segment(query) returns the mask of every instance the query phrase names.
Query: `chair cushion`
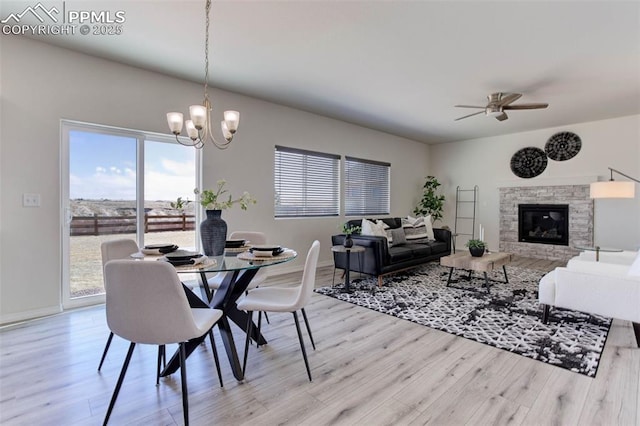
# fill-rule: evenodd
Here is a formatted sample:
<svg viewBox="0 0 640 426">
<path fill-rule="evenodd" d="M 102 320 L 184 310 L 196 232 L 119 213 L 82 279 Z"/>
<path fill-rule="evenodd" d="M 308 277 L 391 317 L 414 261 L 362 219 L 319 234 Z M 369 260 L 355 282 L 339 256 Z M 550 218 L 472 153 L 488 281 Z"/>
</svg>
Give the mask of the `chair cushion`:
<svg viewBox="0 0 640 426">
<path fill-rule="evenodd" d="M 278 287 L 259 287 L 251 291 L 237 302 L 238 309 L 248 311 L 288 312 L 295 311 L 300 308 L 294 306 L 300 289 L 297 287 L 292 288 Z"/>
</svg>

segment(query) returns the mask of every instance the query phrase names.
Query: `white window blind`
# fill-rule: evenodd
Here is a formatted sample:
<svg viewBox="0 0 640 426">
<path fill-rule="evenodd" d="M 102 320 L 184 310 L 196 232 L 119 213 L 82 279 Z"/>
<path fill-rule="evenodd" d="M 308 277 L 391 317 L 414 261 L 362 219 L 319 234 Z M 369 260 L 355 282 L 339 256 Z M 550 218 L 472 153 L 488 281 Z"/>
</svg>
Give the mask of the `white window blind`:
<svg viewBox="0 0 640 426">
<path fill-rule="evenodd" d="M 390 210 L 390 164 L 371 160 L 367 160 L 350 157 L 345 157 L 345 215 L 350 216 L 361 216 L 368 215 L 389 214 Z"/>
<path fill-rule="evenodd" d="M 276 146 L 275 151 L 274 183 L 275 189 L 275 217 L 337 216 L 339 212 L 339 164 L 340 156 L 336 155 L 291 148 Z"/>
</svg>

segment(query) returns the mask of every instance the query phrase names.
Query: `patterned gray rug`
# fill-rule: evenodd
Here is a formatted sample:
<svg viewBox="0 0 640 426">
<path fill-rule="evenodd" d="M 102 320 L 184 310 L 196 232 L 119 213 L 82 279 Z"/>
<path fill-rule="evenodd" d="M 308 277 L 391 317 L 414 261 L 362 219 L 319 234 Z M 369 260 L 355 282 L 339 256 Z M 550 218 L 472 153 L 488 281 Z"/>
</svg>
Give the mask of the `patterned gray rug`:
<svg viewBox="0 0 640 426">
<path fill-rule="evenodd" d="M 470 279 L 467 271 L 455 271 L 453 276 L 455 288 L 446 286 L 449 269 L 433 262 L 418 268 L 386 277 L 382 288 L 377 288 L 377 278 L 356 278 L 358 273 L 352 273 L 351 293 L 344 293 L 341 285 L 318 288 L 315 292 L 364 307 L 505 350 L 589 376 L 595 377 L 612 319 L 563 309 L 552 309 L 549 324 L 543 324 L 537 295 L 538 283 L 544 272 L 507 265 L 508 283 L 491 282 L 491 294 L 487 294 L 482 275 L 476 274 Z M 490 280 L 505 281 L 502 270 L 489 274 Z"/>
</svg>

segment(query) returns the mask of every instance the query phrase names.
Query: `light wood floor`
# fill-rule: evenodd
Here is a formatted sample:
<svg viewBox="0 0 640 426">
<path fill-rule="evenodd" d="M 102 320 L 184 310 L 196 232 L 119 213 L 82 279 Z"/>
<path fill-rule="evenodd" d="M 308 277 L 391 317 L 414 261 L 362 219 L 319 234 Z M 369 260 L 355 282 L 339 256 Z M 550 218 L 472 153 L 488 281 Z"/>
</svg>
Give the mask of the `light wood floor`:
<svg viewBox="0 0 640 426">
<path fill-rule="evenodd" d="M 308 382 L 291 314 L 272 314 L 263 331 L 270 344 L 258 349 L 251 347 L 246 381 L 239 383 L 232 377 L 225 357 L 222 361 L 225 387 L 219 388 L 209 344 L 200 346 L 187 361 L 191 423 L 195 425 L 277 425 L 286 424 L 321 425 L 502 425 L 640 425 L 640 349 L 636 348 L 630 323 L 614 321 L 595 380 L 591 378 L 337 300 L 315 294 L 307 309 L 318 350 L 308 349 L 314 382 Z M 95 371 L 108 334 L 103 305 L 9 327 L 0 330 L 0 422 L 4 425 L 101 425 L 128 344 L 116 337 L 101 373 Z M 128 424 L 167 425 L 183 424 L 179 375 L 162 379 L 159 387 L 155 386 L 156 347 L 140 345 L 133 357 L 110 423 L 114 425 Z M 555 263 L 519 258 L 515 264 L 543 270 L 553 269 Z M 330 284 L 333 268 L 319 269 L 317 286 Z M 300 273 L 270 278 L 273 283 L 294 283 L 300 279 Z M 236 343 L 241 349 L 242 333 L 236 329 Z"/>
</svg>

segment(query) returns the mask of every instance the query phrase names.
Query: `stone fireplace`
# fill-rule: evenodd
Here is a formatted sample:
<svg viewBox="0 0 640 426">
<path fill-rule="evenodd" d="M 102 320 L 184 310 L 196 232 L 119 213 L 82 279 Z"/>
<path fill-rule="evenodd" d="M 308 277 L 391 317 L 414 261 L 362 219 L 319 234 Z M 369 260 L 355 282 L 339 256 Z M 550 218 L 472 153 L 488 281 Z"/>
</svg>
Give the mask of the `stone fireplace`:
<svg viewBox="0 0 640 426">
<path fill-rule="evenodd" d="M 593 202 L 589 197 L 589 185 L 561 185 L 553 186 L 505 187 L 499 189 L 500 195 L 500 219 L 499 250 L 533 258 L 566 261 L 579 253 L 575 246 L 593 246 Z M 566 212 L 565 220 L 562 216 Z"/>
<path fill-rule="evenodd" d="M 524 242 L 559 245 L 569 246 L 569 206 L 566 204 L 518 204 L 518 242 Z"/>
</svg>

